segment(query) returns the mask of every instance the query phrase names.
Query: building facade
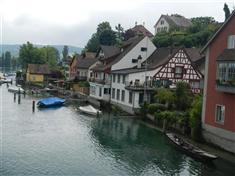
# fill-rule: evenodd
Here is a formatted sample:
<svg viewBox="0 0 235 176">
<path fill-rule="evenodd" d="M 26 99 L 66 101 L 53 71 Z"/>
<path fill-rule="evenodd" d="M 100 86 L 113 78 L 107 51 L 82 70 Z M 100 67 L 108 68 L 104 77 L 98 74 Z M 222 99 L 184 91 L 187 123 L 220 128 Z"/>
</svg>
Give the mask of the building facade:
<svg viewBox="0 0 235 176">
<path fill-rule="evenodd" d="M 223 148 L 228 151 L 235 153 L 235 26 L 235 12 L 233 12 L 231 16 L 224 23 L 221 27 L 203 49 L 202 51 L 206 53 L 205 85 L 204 90 L 204 96 L 202 118 L 202 122 L 204 131 L 203 132 L 205 139 Z"/>
</svg>

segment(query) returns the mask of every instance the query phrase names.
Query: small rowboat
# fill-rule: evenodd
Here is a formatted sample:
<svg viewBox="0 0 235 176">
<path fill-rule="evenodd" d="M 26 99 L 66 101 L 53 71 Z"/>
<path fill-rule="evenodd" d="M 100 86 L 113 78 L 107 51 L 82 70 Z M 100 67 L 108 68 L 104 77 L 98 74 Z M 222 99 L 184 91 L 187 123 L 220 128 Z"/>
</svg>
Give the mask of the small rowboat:
<svg viewBox="0 0 235 176">
<path fill-rule="evenodd" d="M 63 99 L 56 97 L 49 97 L 51 98 L 47 98 L 41 99 L 41 100 L 37 102 L 38 107 L 41 108 L 56 107 L 64 105 L 65 101 L 65 99 Z"/>
<path fill-rule="evenodd" d="M 166 135 L 175 146 L 182 151 L 188 155 L 198 160 L 208 162 L 208 161 L 212 161 L 218 158 L 218 157 L 207 152 L 187 142 L 178 136 L 172 133 L 167 133 Z"/>
<path fill-rule="evenodd" d="M 97 109 L 90 105 L 86 106 L 81 106 L 78 108 L 80 111 L 90 115 L 94 115 L 94 116 L 102 113 L 101 112 L 101 111 Z"/>
</svg>

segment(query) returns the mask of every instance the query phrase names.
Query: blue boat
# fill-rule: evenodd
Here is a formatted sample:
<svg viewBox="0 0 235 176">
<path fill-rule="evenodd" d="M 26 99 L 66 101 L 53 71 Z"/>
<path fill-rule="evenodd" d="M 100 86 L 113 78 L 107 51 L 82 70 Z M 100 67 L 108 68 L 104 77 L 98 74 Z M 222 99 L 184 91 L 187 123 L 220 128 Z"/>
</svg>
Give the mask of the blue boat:
<svg viewBox="0 0 235 176">
<path fill-rule="evenodd" d="M 65 99 L 60 98 L 56 97 L 49 97 L 51 98 L 47 98 L 41 99 L 41 100 L 37 102 L 38 107 L 43 108 L 58 106 L 62 106 L 65 102 Z"/>
</svg>

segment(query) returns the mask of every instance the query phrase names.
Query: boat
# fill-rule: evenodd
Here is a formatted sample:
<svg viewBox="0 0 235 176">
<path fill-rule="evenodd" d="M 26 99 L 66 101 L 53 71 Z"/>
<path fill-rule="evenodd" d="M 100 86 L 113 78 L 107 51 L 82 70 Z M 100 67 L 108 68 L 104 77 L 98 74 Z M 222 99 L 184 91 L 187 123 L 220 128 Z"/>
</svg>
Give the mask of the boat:
<svg viewBox="0 0 235 176">
<path fill-rule="evenodd" d="M 88 106 L 81 106 L 78 108 L 80 111 L 90 115 L 96 115 L 101 114 L 101 111 L 95 108 L 91 105 L 86 105 Z"/>
<path fill-rule="evenodd" d="M 8 89 L 9 92 L 17 93 L 21 92 L 19 93 L 23 94 L 25 93 L 25 90 L 19 86 L 10 86 Z"/>
<path fill-rule="evenodd" d="M 60 98 L 56 97 L 48 97 L 50 98 L 45 98 L 40 100 L 37 102 L 37 106 L 40 108 L 44 108 L 53 107 L 63 106 L 65 102 L 65 99 Z"/>
<path fill-rule="evenodd" d="M 166 135 L 175 146 L 182 151 L 188 155 L 192 157 L 197 160 L 207 162 L 212 161 L 218 158 L 218 157 L 203 150 L 187 142 L 175 134 L 173 133 L 167 133 Z"/>
</svg>

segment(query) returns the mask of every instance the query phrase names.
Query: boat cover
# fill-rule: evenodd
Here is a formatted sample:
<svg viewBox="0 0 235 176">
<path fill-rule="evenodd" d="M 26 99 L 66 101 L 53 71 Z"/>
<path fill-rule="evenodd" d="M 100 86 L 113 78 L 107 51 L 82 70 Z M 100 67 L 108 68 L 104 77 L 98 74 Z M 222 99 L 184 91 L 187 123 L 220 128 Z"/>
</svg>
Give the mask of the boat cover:
<svg viewBox="0 0 235 176">
<path fill-rule="evenodd" d="M 56 97 L 49 97 L 51 98 L 46 98 L 42 99 L 39 101 L 38 101 L 37 105 L 42 106 L 46 106 L 44 107 L 48 106 L 61 105 L 65 102 L 65 99 L 63 99 Z"/>
</svg>

